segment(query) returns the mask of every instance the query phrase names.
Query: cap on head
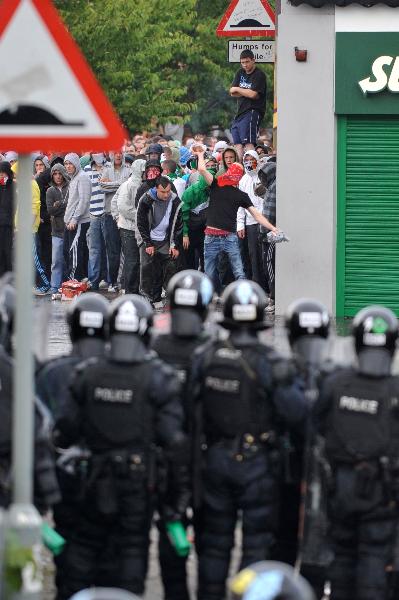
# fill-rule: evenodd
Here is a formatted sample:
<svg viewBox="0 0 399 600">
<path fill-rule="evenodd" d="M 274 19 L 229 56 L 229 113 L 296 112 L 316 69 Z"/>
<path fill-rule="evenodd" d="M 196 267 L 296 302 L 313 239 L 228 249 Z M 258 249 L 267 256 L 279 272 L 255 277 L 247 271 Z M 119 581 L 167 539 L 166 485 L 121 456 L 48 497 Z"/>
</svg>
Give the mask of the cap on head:
<svg viewBox="0 0 399 600">
<path fill-rule="evenodd" d="M 288 331 L 289 340 L 291 345 L 295 343 L 300 338 L 304 336 L 311 336 L 324 338 L 328 338 L 330 323 L 330 318 L 327 310 L 324 305 L 316 300 L 311 299 L 301 298 L 291 303 L 286 313 L 285 324 Z"/>
<path fill-rule="evenodd" d="M 253 281 L 247 280 L 238 280 L 228 285 L 222 295 L 222 302 L 223 320 L 221 323 L 225 328 L 232 329 L 238 329 L 244 327 L 255 330 L 266 328 L 267 326 L 264 320 L 264 313 L 267 303 L 267 297 L 260 285 Z"/>
<path fill-rule="evenodd" d="M 149 302 L 141 296 L 134 294 L 128 294 L 113 301 L 110 306 L 110 335 L 120 334 L 127 335 L 138 335 L 145 338 L 148 335 L 153 323 L 153 310 Z"/>
</svg>

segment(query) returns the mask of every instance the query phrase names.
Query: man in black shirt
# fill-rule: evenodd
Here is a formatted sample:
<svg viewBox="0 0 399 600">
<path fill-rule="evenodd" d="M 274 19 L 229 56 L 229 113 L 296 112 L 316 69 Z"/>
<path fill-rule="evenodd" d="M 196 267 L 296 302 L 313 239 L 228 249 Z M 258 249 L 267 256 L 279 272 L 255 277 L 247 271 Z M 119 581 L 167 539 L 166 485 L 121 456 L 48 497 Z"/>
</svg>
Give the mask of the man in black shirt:
<svg viewBox="0 0 399 600">
<path fill-rule="evenodd" d="M 221 286 L 217 270 L 218 258 L 219 254 L 224 251 L 228 256 L 235 279 L 245 279 L 237 235 L 237 211 L 240 206 L 248 210 L 255 220 L 267 229 L 276 233 L 278 231 L 253 205 L 248 195 L 237 188 L 243 173 L 243 166 L 237 162 L 230 165 L 226 172 L 216 178 L 206 167 L 203 151 L 194 151 L 198 156 L 198 171 L 204 178 L 210 187 L 209 204 L 205 231 L 204 252 L 205 272 L 213 281 L 216 291 L 220 291 Z"/>
<path fill-rule="evenodd" d="M 236 74 L 230 89 L 230 96 L 238 98 L 237 107 L 237 112 L 231 127 L 231 131 L 236 148 L 241 159 L 243 155 L 243 147 L 246 151 L 254 149 L 258 137 L 259 125 L 265 113 L 266 97 L 266 76 L 260 69 L 256 67 L 254 55 L 251 50 L 242 50 L 240 57 L 240 61 L 241 67 Z"/>
</svg>

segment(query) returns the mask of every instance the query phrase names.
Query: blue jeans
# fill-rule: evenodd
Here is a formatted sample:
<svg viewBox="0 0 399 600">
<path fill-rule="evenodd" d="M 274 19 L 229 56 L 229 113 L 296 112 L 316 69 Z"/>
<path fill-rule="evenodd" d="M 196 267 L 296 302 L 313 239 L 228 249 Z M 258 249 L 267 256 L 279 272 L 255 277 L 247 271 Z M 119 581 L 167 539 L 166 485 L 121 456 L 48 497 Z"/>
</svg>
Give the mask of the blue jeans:
<svg viewBox="0 0 399 600">
<path fill-rule="evenodd" d="M 233 232 L 227 236 L 222 236 L 206 235 L 204 242 L 204 251 L 205 273 L 212 279 L 216 291 L 220 293 L 220 280 L 218 274 L 218 257 L 220 253 L 224 251 L 228 256 L 235 279 L 245 279 L 245 276 L 242 262 L 237 234 Z"/>
<path fill-rule="evenodd" d="M 105 249 L 105 214 L 98 216 L 91 215 L 90 220 L 90 226 L 88 234 L 89 261 L 88 276 L 94 290 L 98 289 L 99 284 L 102 279 L 108 281 L 107 273 Z"/>
<path fill-rule="evenodd" d="M 51 276 L 51 288 L 53 292 L 57 292 L 63 282 L 64 270 L 65 272 L 64 265 L 63 242 L 63 238 L 52 236 L 52 253 Z"/>
</svg>

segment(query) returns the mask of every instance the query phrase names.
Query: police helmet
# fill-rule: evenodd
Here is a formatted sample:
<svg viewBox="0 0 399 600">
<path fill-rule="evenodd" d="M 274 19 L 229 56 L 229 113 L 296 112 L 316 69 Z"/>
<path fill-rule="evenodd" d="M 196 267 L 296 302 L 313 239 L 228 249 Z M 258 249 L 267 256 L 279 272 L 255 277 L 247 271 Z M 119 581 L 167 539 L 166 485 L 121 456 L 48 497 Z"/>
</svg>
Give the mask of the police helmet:
<svg viewBox="0 0 399 600">
<path fill-rule="evenodd" d="M 375 305 L 363 309 L 358 312 L 354 319 L 352 327 L 352 332 L 354 339 L 356 352 L 358 356 L 359 367 L 362 372 L 373 376 L 381 376 L 389 374 L 393 355 L 395 351 L 398 334 L 398 322 L 396 317 L 390 309 L 380 306 Z"/>
<path fill-rule="evenodd" d="M 329 333 L 330 319 L 328 312 L 324 305 L 316 300 L 310 299 L 302 298 L 291 303 L 287 310 L 285 322 L 291 346 L 300 338 L 304 336 L 315 336 L 326 339 Z"/>
<path fill-rule="evenodd" d="M 184 270 L 174 275 L 169 282 L 167 290 L 171 312 L 171 329 L 174 334 L 180 336 L 193 336 L 197 335 L 201 332 L 203 323 L 207 315 L 208 309 L 213 297 L 214 289 L 212 282 L 208 276 L 201 272 L 196 270 Z"/>
<path fill-rule="evenodd" d="M 294 570 L 290 565 L 284 563 L 273 561 L 262 561 L 249 566 L 238 573 L 232 580 L 230 584 L 230 589 L 232 593 L 231 600 L 317 600 L 310 585 L 301 575 L 297 575 Z"/>
<path fill-rule="evenodd" d="M 267 324 L 264 321 L 264 313 L 267 303 L 267 298 L 265 293 L 258 283 L 248 280 L 237 280 L 228 285 L 224 291 L 221 299 L 222 305 L 223 319 L 221 323 L 225 328 L 232 329 L 247 327 L 251 329 L 259 329 L 266 328 Z"/>
<path fill-rule="evenodd" d="M 306 363 L 319 364 L 324 358 L 324 353 L 329 332 L 330 322 L 330 318 L 327 310 L 325 306 L 317 300 L 302 298 L 291 303 L 287 310 L 285 323 L 288 333 L 288 338 L 291 346 L 296 353 L 298 358 L 303 359 Z"/>
<path fill-rule="evenodd" d="M 138 335 L 145 338 L 149 333 L 153 323 L 153 310 L 150 304 L 146 299 L 139 295 L 133 294 L 128 294 L 114 300 L 110 306 L 110 335 L 119 334 L 123 334 Z"/>
<path fill-rule="evenodd" d="M 73 300 L 67 315 L 67 319 L 72 343 L 85 339 L 90 339 L 105 340 L 108 334 L 108 319 L 109 303 L 104 297 L 97 293 L 93 292 L 88 292 L 77 297 Z"/>
<path fill-rule="evenodd" d="M 139 295 L 133 294 L 127 294 L 113 301 L 110 306 L 110 359 L 118 362 L 129 363 L 140 361 L 145 355 L 150 342 L 150 334 L 153 321 L 153 310 L 150 303 L 146 299 Z"/>
</svg>

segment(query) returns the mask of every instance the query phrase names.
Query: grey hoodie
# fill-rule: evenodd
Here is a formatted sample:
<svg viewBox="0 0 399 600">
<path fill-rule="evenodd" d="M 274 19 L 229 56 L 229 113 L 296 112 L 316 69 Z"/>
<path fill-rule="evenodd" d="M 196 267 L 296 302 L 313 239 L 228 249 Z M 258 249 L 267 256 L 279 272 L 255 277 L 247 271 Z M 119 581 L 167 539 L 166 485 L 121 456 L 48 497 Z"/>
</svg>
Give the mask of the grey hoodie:
<svg viewBox="0 0 399 600">
<path fill-rule="evenodd" d="M 79 156 L 75 153 L 70 153 L 65 156 L 64 162 L 71 162 L 75 167 L 75 172 L 71 177 L 68 193 L 68 199 L 64 219 L 65 224 L 73 223 L 77 225 L 90 222 L 90 202 L 92 187 L 91 182 L 87 175 L 81 169 Z"/>
<path fill-rule="evenodd" d="M 141 159 L 134 160 L 132 167 L 132 173 L 128 180 L 121 185 L 116 192 L 112 201 L 112 214 L 113 218 L 118 220 L 118 228 L 136 231 L 136 212 L 135 199 L 137 191 L 141 184 L 146 161 Z"/>
<path fill-rule="evenodd" d="M 47 211 L 50 216 L 52 232 L 52 236 L 62 238 L 64 233 L 64 217 L 67 201 L 68 189 L 70 178 L 65 168 L 62 164 L 55 164 L 51 169 L 51 179 L 52 185 L 46 190 L 46 199 Z M 56 171 L 61 173 L 63 177 L 63 181 L 61 187 L 57 187 L 54 182 L 53 176 Z"/>
<path fill-rule="evenodd" d="M 111 164 L 107 164 L 104 168 L 101 175 L 101 179 L 110 179 L 106 182 L 100 182 L 101 189 L 105 192 L 105 214 L 111 214 L 111 202 L 116 192 L 121 184 L 128 180 L 131 172 L 130 168 L 125 163 L 124 156 L 122 153 L 122 163 L 119 169 L 116 169 L 114 165 L 114 153 L 110 153 L 110 158 Z"/>
</svg>

